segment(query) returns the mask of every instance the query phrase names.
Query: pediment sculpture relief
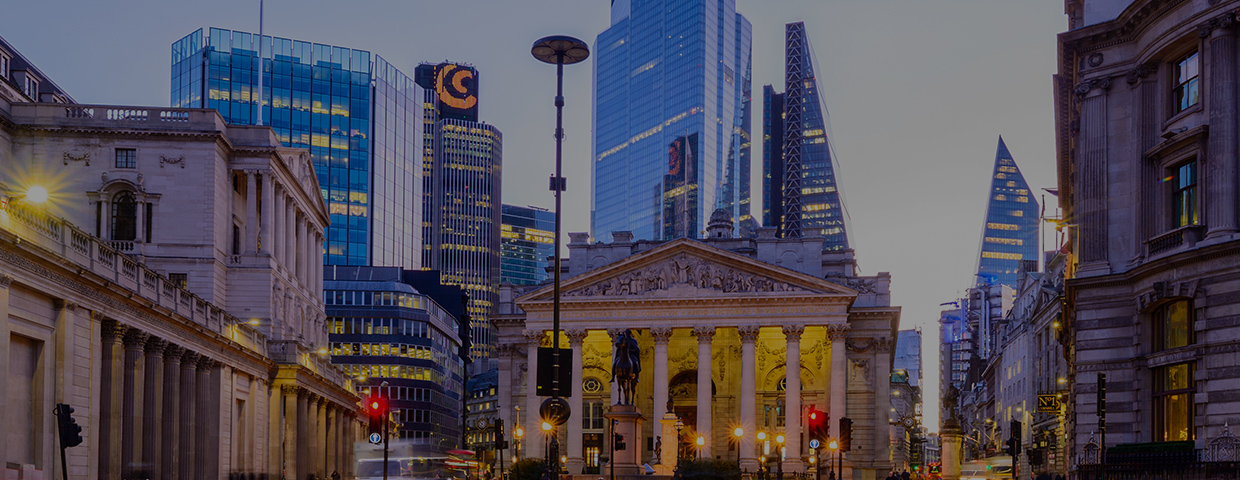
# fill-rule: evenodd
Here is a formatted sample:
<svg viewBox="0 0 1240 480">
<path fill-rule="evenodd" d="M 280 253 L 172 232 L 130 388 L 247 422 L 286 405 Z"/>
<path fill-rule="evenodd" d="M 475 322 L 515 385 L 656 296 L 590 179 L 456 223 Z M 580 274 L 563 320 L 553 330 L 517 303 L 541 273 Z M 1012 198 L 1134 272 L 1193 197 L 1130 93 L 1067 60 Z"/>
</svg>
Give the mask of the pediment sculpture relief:
<svg viewBox="0 0 1240 480">
<path fill-rule="evenodd" d="M 680 254 L 672 259 L 619 275 L 563 294 L 565 296 L 611 296 L 638 295 L 660 290 L 667 290 L 677 285 L 685 285 L 696 288 L 731 293 L 766 292 L 787 292 L 804 291 L 803 289 L 780 281 L 717 264 L 684 254 Z"/>
</svg>

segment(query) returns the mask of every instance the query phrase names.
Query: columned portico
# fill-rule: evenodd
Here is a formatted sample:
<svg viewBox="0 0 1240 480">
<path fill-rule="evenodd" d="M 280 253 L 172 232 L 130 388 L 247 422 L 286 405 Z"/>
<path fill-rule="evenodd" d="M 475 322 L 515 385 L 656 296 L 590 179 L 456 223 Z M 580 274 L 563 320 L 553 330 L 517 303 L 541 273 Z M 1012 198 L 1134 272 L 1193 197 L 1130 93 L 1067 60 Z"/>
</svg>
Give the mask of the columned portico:
<svg viewBox="0 0 1240 480">
<path fill-rule="evenodd" d="M 889 276 L 867 277 L 867 296 L 848 286 L 766 264 L 689 240 L 678 240 L 568 279 L 562 287 L 561 318 L 573 357 L 573 415 L 568 424 L 566 441 L 570 474 L 607 474 L 587 467 L 602 466 L 611 445 L 606 422 L 594 420 L 595 404 L 614 405 L 619 391 L 610 380 L 614 336 L 631 329 L 639 345 L 642 366 L 633 405 L 647 420 L 662 419 L 672 405 L 670 420 L 684 423 L 677 439 L 670 422 L 648 421 L 637 435 L 626 435 L 627 448 L 639 452 L 639 464 L 648 463 L 658 471 L 675 466 L 678 448 L 687 457 L 736 461 L 744 471 L 757 472 L 760 454 L 766 456 L 768 468 L 774 469 L 778 448 L 774 438 L 784 434 L 787 457 L 782 466 L 788 472 L 805 472 L 805 442 L 801 414 L 812 398 L 829 399 L 833 426 L 844 414 L 849 388 L 868 399 L 883 393 L 874 382 L 886 379 L 890 362 L 876 361 L 874 350 L 851 348 L 845 338 L 851 332 L 860 346 L 894 335 L 899 310 L 880 303 L 872 293 L 886 288 Z M 526 410 L 521 457 L 541 457 L 544 441 L 536 414 L 542 398 L 536 396 L 537 348 L 552 326 L 552 291 L 547 287 L 516 296 L 514 314 L 495 316 L 501 344 L 527 346 L 525 372 L 515 358 L 509 366 L 500 360 L 499 400 L 521 405 Z M 845 456 L 846 473 L 854 467 L 876 473 L 889 467 L 885 447 L 880 453 L 876 440 Z M 889 427 L 869 416 L 855 415 L 853 428 L 867 439 L 877 438 L 867 430 Z M 856 377 L 849 381 L 849 359 L 855 362 Z M 858 303 L 868 311 L 853 313 Z M 756 434 L 763 433 L 767 441 L 757 441 Z"/>
</svg>

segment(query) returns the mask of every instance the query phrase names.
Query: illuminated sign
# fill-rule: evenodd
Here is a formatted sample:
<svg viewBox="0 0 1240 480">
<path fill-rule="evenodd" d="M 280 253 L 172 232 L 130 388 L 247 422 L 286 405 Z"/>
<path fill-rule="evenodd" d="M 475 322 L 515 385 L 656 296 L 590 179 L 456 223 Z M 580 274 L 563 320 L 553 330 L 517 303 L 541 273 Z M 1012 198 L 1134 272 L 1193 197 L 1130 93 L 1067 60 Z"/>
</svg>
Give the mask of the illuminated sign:
<svg viewBox="0 0 1240 480">
<path fill-rule="evenodd" d="M 446 118 L 456 118 L 477 122 L 478 86 L 477 71 L 473 67 L 449 63 L 443 63 L 436 66 L 435 89 L 439 97 L 440 116 Z"/>
<path fill-rule="evenodd" d="M 1058 395 L 1054 394 L 1038 394 L 1038 404 L 1037 411 L 1041 413 L 1053 413 L 1059 411 L 1060 405 Z"/>
</svg>

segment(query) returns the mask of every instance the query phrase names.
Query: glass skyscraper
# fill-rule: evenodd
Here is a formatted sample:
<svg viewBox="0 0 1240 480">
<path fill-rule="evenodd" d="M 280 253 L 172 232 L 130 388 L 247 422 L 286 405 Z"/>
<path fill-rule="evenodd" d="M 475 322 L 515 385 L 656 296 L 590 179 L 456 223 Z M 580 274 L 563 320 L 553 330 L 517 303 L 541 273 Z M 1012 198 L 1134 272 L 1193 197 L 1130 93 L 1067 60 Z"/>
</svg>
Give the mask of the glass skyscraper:
<svg viewBox="0 0 1240 480">
<path fill-rule="evenodd" d="M 679 237 L 699 237 L 711 212 L 722 207 L 738 222 L 749 219 L 751 24 L 736 11 L 735 0 L 614 0 L 611 7 L 611 26 L 597 37 L 594 46 L 594 106 L 592 184 L 592 234 L 600 239 L 615 231 L 630 231 L 639 239 L 669 239 Z"/>
<path fill-rule="evenodd" d="M 501 233 L 502 240 L 501 263 L 501 282 L 517 285 L 536 285 L 546 280 L 550 276 L 546 269 L 551 263 L 547 258 L 554 256 L 554 238 L 555 214 L 547 210 L 533 207 L 523 207 L 504 204 L 502 208 L 502 218 Z"/>
<path fill-rule="evenodd" d="M 786 24 L 785 65 L 785 92 L 779 95 L 769 85 L 764 87 L 764 179 L 764 200 L 769 203 L 764 208 L 764 221 L 767 226 L 777 226 L 781 237 L 824 236 L 823 249 L 832 251 L 848 249 L 845 215 L 835 176 L 834 154 L 829 133 L 829 113 L 820 95 L 816 77 L 814 55 L 802 21 Z"/>
<path fill-rule="evenodd" d="M 1034 262 L 1026 265 L 1026 271 L 1036 271 L 1038 258 L 1038 236 L 1039 216 L 1038 205 L 1030 193 L 1029 187 L 1000 136 L 996 153 L 977 274 L 978 284 L 1004 284 L 1016 289 L 1017 273 L 1023 262 Z"/>
<path fill-rule="evenodd" d="M 177 108 L 216 108 L 229 124 L 258 124 L 259 46 L 261 41 L 263 57 L 262 124 L 271 126 L 284 145 L 310 150 L 321 191 L 329 210 L 332 224 L 328 227 L 324 263 L 330 265 L 380 265 L 413 269 L 422 268 L 421 150 L 422 101 L 427 94 L 411 79 L 378 56 L 365 51 L 214 28 L 194 32 L 172 44 L 171 105 Z"/>
<path fill-rule="evenodd" d="M 471 333 L 472 345 L 470 355 L 474 360 L 494 357 L 496 333 L 489 319 L 498 298 L 500 271 L 502 135 L 498 129 L 478 120 L 478 71 L 472 66 L 454 63 L 420 64 L 415 70 L 415 81 L 425 89 L 423 127 L 424 202 L 424 221 L 422 225 L 426 243 L 423 260 L 424 267 L 440 271 L 442 283 L 461 286 L 470 297 Z M 486 362 L 476 362 L 477 368 L 485 370 Z"/>
</svg>

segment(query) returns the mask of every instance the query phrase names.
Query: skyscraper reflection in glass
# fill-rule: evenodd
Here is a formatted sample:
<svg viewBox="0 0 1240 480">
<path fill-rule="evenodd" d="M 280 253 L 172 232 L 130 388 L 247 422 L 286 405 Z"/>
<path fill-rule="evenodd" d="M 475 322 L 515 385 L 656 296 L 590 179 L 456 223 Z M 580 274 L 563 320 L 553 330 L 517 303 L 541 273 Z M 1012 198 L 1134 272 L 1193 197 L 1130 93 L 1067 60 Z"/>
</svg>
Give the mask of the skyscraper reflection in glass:
<svg viewBox="0 0 1240 480">
<path fill-rule="evenodd" d="M 171 105 L 179 108 L 216 108 L 229 124 L 258 124 L 258 60 L 260 40 L 263 54 L 263 99 L 262 124 L 271 126 L 284 145 L 309 149 L 331 220 L 323 263 L 330 265 L 376 265 L 417 269 L 422 267 L 421 153 L 424 141 L 421 130 L 423 91 L 415 82 L 380 57 L 365 51 L 213 28 L 193 32 L 172 45 Z"/>
<path fill-rule="evenodd" d="M 501 272 L 502 282 L 517 285 L 536 285 L 546 280 L 551 275 L 546 271 L 549 264 L 548 257 L 554 256 L 554 240 L 555 214 L 545 209 L 534 207 L 525 207 L 503 204 L 502 209 L 502 218 L 501 233 L 502 240 L 501 263 Z"/>
<path fill-rule="evenodd" d="M 594 70 L 594 143 L 592 171 L 592 234 L 597 238 L 608 238 L 612 231 L 631 231 L 637 239 L 667 239 L 681 237 L 699 237 L 711 212 L 722 207 L 738 222 L 749 219 L 751 24 L 736 11 L 735 0 L 614 0 L 611 9 L 611 26 L 597 37 L 593 48 Z"/>
<path fill-rule="evenodd" d="M 767 100 L 764 107 L 764 199 L 772 205 L 764 208 L 766 226 L 776 226 L 781 237 L 824 236 L 823 250 L 843 250 L 849 248 L 844 211 L 836 177 L 828 111 L 819 93 L 813 51 L 803 22 L 786 23 L 785 66 L 785 93 L 775 93 L 771 86 L 764 86 L 764 96 Z"/>
<path fill-rule="evenodd" d="M 1018 280 L 1017 273 L 1023 262 L 1033 262 L 1026 265 L 1026 270 L 1033 271 L 1037 269 L 1039 212 L 1037 202 L 1030 194 L 1029 187 L 1000 136 L 995 159 L 977 275 L 979 284 L 1003 284 L 1015 288 Z"/>
</svg>

